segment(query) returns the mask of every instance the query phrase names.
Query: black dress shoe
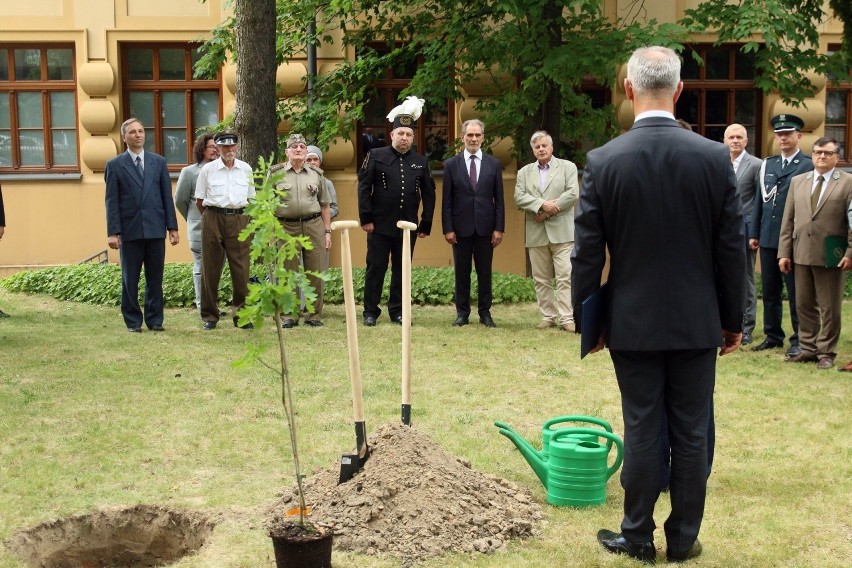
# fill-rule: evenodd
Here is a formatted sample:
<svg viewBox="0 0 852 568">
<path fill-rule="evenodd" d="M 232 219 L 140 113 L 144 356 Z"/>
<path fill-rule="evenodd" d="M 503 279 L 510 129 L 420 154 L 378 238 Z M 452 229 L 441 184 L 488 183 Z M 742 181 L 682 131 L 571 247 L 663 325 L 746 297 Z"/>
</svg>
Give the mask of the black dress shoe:
<svg viewBox="0 0 852 568">
<path fill-rule="evenodd" d="M 656 550 L 652 541 L 637 543 L 633 543 L 624 538 L 622 534 L 613 532 L 602 528 L 597 535 L 597 539 L 605 549 L 609 552 L 617 554 L 625 554 L 632 558 L 636 559 L 649 564 L 654 564 L 656 560 Z"/>
<path fill-rule="evenodd" d="M 203 329 L 206 330 L 212 330 L 216 328 L 217 324 L 217 322 L 213 321 L 205 321 L 203 325 Z"/>
<path fill-rule="evenodd" d="M 779 348 L 783 346 L 783 343 L 778 343 L 765 339 L 763 342 L 752 348 L 752 351 L 761 351 L 771 349 Z"/>
<path fill-rule="evenodd" d="M 487 327 L 491 328 L 495 328 L 497 327 L 494 321 L 490 315 L 484 315 L 479 318 L 481 324 Z"/>
<path fill-rule="evenodd" d="M 152 325 L 148 328 L 152 331 L 157 332 L 161 332 L 165 331 L 164 327 L 161 325 Z"/>
<path fill-rule="evenodd" d="M 254 326 L 252 322 L 249 322 L 241 326 L 239 324 L 239 318 L 235 316 L 234 318 L 233 316 L 233 321 L 234 327 L 241 329 L 248 330 L 254 329 Z"/>
<path fill-rule="evenodd" d="M 667 550 L 667 561 L 670 562 L 680 563 L 699 556 L 702 552 L 702 544 L 696 539 L 691 548 L 685 551 L 675 551 L 669 548 Z"/>
<path fill-rule="evenodd" d="M 376 317 L 370 316 L 364 316 L 364 320 L 363 322 L 365 326 L 376 326 Z"/>
<path fill-rule="evenodd" d="M 452 326 L 461 327 L 459 326 L 464 326 L 469 324 L 469 320 L 468 316 L 463 316 L 459 315 L 452 324 Z"/>
<path fill-rule="evenodd" d="M 305 320 L 304 325 L 312 327 L 321 327 L 324 325 L 322 321 L 318 320 Z"/>
<path fill-rule="evenodd" d="M 787 350 L 786 355 L 789 357 L 796 357 L 802 354 L 802 352 L 799 346 L 797 345 L 791 345 L 791 347 Z"/>
<path fill-rule="evenodd" d="M 11 317 L 10 315 L 6 313 L 1 310 L 0 311 L 0 318 L 4 318 Z"/>
<path fill-rule="evenodd" d="M 141 333 L 142 331 L 141 327 L 128 327 L 127 330 L 132 333 Z"/>
<path fill-rule="evenodd" d="M 402 325 L 402 316 L 400 315 L 398 316 L 392 317 L 390 318 L 392 323 L 399 325 Z"/>
<path fill-rule="evenodd" d="M 753 343 L 753 339 L 750 333 L 743 333 L 742 339 L 741 341 L 741 345 L 749 345 Z"/>
<path fill-rule="evenodd" d="M 289 318 L 288 319 L 284 319 L 282 323 L 282 328 L 287 329 L 295 328 L 298 324 L 298 322 L 293 319 Z"/>
</svg>

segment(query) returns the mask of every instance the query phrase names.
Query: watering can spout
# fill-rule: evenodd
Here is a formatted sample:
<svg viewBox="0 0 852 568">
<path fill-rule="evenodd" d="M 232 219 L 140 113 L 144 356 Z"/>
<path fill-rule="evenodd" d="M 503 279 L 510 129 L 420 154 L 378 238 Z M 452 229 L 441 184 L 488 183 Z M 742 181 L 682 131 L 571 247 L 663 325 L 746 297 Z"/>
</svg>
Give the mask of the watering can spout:
<svg viewBox="0 0 852 568">
<path fill-rule="evenodd" d="M 534 448 L 525 440 L 509 427 L 502 423 L 498 422 L 494 424 L 499 427 L 499 433 L 507 437 L 513 442 L 532 468 L 546 489 L 548 480 L 548 469 L 547 465 L 540 455 L 540 452 Z"/>
</svg>

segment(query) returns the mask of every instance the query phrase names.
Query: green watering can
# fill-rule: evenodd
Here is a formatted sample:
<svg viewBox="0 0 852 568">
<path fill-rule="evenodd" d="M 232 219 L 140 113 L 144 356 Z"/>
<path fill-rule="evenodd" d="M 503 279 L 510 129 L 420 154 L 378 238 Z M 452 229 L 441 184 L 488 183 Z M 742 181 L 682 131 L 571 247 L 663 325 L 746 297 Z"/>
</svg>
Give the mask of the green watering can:
<svg viewBox="0 0 852 568">
<path fill-rule="evenodd" d="M 562 428 L 553 432 L 550 438 L 547 459 L 543 459 L 541 453 L 533 448 L 514 431 L 501 427 L 499 431 L 513 442 L 528 462 L 546 489 L 548 503 L 557 506 L 588 507 L 603 504 L 606 500 L 606 483 L 621 465 L 623 457 L 623 443 L 620 437 L 608 431 L 589 428 Z M 613 442 L 617 451 L 613 466 L 608 466 L 608 458 Z M 604 437 L 609 443 L 601 444 L 598 440 Z"/>
<path fill-rule="evenodd" d="M 549 447 L 551 439 L 554 433 L 564 428 L 558 428 L 559 425 L 567 423 L 580 423 L 595 424 L 601 426 L 608 432 L 613 433 L 611 425 L 606 421 L 600 418 L 580 415 L 565 415 L 552 418 L 548 420 L 543 424 L 542 431 L 542 450 L 537 450 L 515 433 L 511 427 L 504 423 L 499 421 L 493 423 L 499 428 L 516 434 L 518 440 L 527 446 L 529 450 L 535 453 L 543 460 L 547 461 L 549 456 Z M 575 436 L 582 440 L 597 442 L 599 438 L 595 435 L 591 435 L 575 434 Z M 611 448 L 613 441 L 607 438 L 607 447 Z M 517 446 L 519 442 L 510 437 L 514 441 Z"/>
</svg>

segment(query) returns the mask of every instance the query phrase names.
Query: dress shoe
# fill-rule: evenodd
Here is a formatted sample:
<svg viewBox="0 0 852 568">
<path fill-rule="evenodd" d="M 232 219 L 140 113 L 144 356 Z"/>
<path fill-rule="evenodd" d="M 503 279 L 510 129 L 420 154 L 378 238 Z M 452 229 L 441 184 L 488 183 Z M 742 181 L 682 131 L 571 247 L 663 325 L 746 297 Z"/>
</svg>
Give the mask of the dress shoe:
<svg viewBox="0 0 852 568">
<path fill-rule="evenodd" d="M 491 328 L 495 328 L 497 327 L 494 321 L 490 315 L 482 315 L 479 319 L 480 323 L 486 327 Z"/>
<path fill-rule="evenodd" d="M 827 356 L 823 356 L 825 357 L 820 357 L 817 365 L 818 369 L 825 370 L 832 368 L 834 365 L 834 358 Z"/>
<path fill-rule="evenodd" d="M 562 330 L 571 333 L 575 333 L 576 331 L 576 326 L 574 322 L 567 322 L 569 323 L 562 324 L 560 327 Z"/>
<path fill-rule="evenodd" d="M 206 330 L 212 330 L 216 328 L 217 326 L 217 322 L 213 321 L 205 321 L 203 325 L 203 329 Z"/>
<path fill-rule="evenodd" d="M 744 345 L 749 345 L 753 343 L 753 339 L 750 333 L 743 333 L 742 339 L 741 341 L 741 345 L 746 346 Z"/>
<path fill-rule="evenodd" d="M 617 554 L 623 554 L 646 563 L 654 564 L 656 559 L 656 550 L 652 541 L 637 543 L 633 543 L 624 538 L 622 534 L 613 532 L 602 528 L 597 535 L 597 539 L 604 548 L 609 552 Z"/>
<path fill-rule="evenodd" d="M 779 348 L 783 346 L 783 344 L 774 342 L 766 339 L 761 343 L 752 348 L 752 351 L 761 351 L 770 349 Z"/>
<path fill-rule="evenodd" d="M 459 326 L 464 326 L 469 324 L 469 318 L 470 317 L 466 316 L 459 315 L 452 324 L 452 326 L 461 327 Z"/>
<path fill-rule="evenodd" d="M 552 321 L 548 320 L 542 320 L 536 327 L 536 329 L 542 330 L 557 327 L 556 323 Z"/>
<path fill-rule="evenodd" d="M 791 347 L 787 350 L 786 355 L 789 357 L 794 357 L 800 355 L 802 352 L 799 346 L 797 345 L 791 345 Z"/>
<path fill-rule="evenodd" d="M 852 362 L 851 362 L 838 368 L 839 373 L 840 372 L 852 372 Z"/>
<path fill-rule="evenodd" d="M 10 315 L 6 313 L 1 310 L 0 311 L 0 318 L 4 318 L 11 317 Z"/>
<path fill-rule="evenodd" d="M 364 316 L 364 320 L 363 321 L 364 325 L 369 327 L 376 326 L 376 317 L 370 316 Z"/>
<path fill-rule="evenodd" d="M 398 316 L 392 317 L 390 318 L 392 323 L 399 325 L 402 325 L 402 316 L 400 315 Z"/>
<path fill-rule="evenodd" d="M 132 333 L 141 333 L 142 331 L 141 327 L 128 327 L 127 330 Z"/>
<path fill-rule="evenodd" d="M 248 330 L 254 329 L 254 326 L 252 322 L 249 322 L 241 326 L 239 324 L 239 318 L 235 316 L 234 318 L 233 316 L 233 321 L 234 327 L 241 329 Z"/>
<path fill-rule="evenodd" d="M 148 328 L 152 331 L 157 332 L 161 332 L 165 331 L 164 327 L 161 325 L 152 325 Z"/>
<path fill-rule="evenodd" d="M 680 563 L 699 556 L 702 552 L 702 544 L 696 539 L 692 547 L 685 551 L 675 551 L 667 547 L 667 552 L 666 554 L 668 562 Z"/>
<path fill-rule="evenodd" d="M 789 356 L 784 359 L 785 362 L 794 363 L 800 363 L 817 362 L 818 358 L 815 354 L 802 352 L 795 356 Z"/>
<path fill-rule="evenodd" d="M 283 320 L 282 324 L 282 328 L 286 329 L 290 329 L 294 328 L 298 325 L 297 321 L 291 318 L 288 318 Z"/>
<path fill-rule="evenodd" d="M 324 326 L 323 322 L 320 320 L 305 320 L 304 325 L 311 327 L 320 327 Z"/>
</svg>

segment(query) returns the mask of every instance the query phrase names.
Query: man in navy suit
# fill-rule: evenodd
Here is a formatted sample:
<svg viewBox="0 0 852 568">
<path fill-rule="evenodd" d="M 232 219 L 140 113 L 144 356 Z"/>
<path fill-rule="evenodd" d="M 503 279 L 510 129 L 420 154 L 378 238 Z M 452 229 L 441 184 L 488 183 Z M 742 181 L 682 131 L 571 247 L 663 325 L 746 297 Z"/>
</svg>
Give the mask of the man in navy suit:
<svg viewBox="0 0 852 568">
<path fill-rule="evenodd" d="M 151 331 L 163 331 L 163 292 L 162 285 L 165 256 L 165 236 L 167 232 L 171 246 L 179 243 L 178 227 L 167 166 L 162 156 L 144 150 L 145 131 L 141 121 L 131 117 L 121 125 L 120 131 L 128 150 L 106 163 L 105 176 L 106 188 L 105 199 L 109 248 L 119 250 L 122 273 L 122 289 L 121 310 L 128 332 L 141 332 L 143 321 Z M 143 265 L 146 278 L 144 315 L 138 300 L 138 284 Z"/>
<path fill-rule="evenodd" d="M 492 269 L 493 251 L 502 241 L 505 223 L 503 187 L 500 162 L 492 156 L 483 154 L 481 147 L 484 136 L 484 123 L 477 118 L 463 122 L 461 130 L 465 151 L 448 159 L 444 164 L 442 219 L 444 237 L 453 247 L 455 271 L 455 301 L 457 316 L 453 326 L 463 326 L 468 324 L 470 311 L 471 259 L 475 265 L 478 283 L 478 313 L 480 322 L 487 327 L 496 327 L 490 312 L 492 301 Z"/>
<path fill-rule="evenodd" d="M 625 92 L 633 107 L 635 122 L 629 131 L 588 154 L 575 221 L 575 246 L 572 258 L 572 298 L 577 322 L 582 323 L 582 301 L 599 288 L 609 249 L 609 301 L 604 318 L 604 331 L 595 350 L 609 347 L 622 400 L 625 435 L 624 458 L 621 480 L 624 491 L 624 514 L 619 533 L 601 529 L 597 539 L 608 552 L 625 554 L 648 563 L 656 560 L 654 510 L 660 491 L 660 433 L 664 415 L 668 421 L 672 456 L 670 490 L 671 512 L 664 525 L 668 561 L 682 562 L 701 554 L 699 534 L 706 498 L 708 426 L 717 357 L 734 351 L 740 345 L 745 288 L 745 230 L 737 184 L 727 147 L 680 128 L 672 113 L 683 88 L 678 55 L 666 47 L 647 47 L 635 51 L 628 62 Z"/>
</svg>

